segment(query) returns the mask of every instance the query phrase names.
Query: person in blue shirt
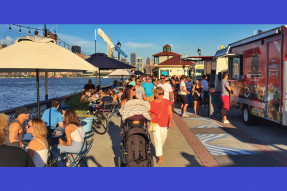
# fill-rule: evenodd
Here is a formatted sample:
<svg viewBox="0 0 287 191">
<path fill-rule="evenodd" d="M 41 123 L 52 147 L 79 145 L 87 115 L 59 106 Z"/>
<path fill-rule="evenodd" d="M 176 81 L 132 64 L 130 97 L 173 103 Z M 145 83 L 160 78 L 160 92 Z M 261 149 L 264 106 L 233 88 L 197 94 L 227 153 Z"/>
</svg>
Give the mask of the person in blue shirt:
<svg viewBox="0 0 287 191">
<path fill-rule="evenodd" d="M 62 114 L 56 110 L 58 109 L 60 105 L 59 101 L 55 100 L 53 100 L 51 104 L 51 108 L 46 110 L 43 115 L 42 118 L 49 130 L 49 126 L 51 130 L 55 129 L 58 125 L 58 127 L 63 127 L 63 121 Z"/>
<path fill-rule="evenodd" d="M 119 92 L 119 88 L 118 81 L 116 80 L 114 80 L 114 85 L 113 83 L 112 87 L 117 95 Z"/>
<path fill-rule="evenodd" d="M 152 82 L 150 82 L 150 78 L 148 75 L 146 78 L 146 82 L 143 83 L 142 86 L 144 88 L 145 94 L 147 98 L 147 101 L 150 102 L 154 100 L 154 86 Z"/>
</svg>

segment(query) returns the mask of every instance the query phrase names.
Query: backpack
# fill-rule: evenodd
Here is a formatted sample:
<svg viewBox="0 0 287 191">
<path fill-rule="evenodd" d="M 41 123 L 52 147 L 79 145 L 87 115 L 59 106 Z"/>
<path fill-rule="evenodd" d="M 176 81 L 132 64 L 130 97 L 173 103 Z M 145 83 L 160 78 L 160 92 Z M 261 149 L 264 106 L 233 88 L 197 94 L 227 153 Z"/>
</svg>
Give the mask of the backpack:
<svg viewBox="0 0 287 191">
<path fill-rule="evenodd" d="M 126 153 L 125 158 L 126 166 L 129 167 L 148 167 L 149 163 L 148 150 L 148 146 L 149 142 L 148 137 L 145 130 L 139 127 L 135 127 L 131 129 L 130 129 L 126 135 L 125 138 L 125 147 Z"/>
</svg>

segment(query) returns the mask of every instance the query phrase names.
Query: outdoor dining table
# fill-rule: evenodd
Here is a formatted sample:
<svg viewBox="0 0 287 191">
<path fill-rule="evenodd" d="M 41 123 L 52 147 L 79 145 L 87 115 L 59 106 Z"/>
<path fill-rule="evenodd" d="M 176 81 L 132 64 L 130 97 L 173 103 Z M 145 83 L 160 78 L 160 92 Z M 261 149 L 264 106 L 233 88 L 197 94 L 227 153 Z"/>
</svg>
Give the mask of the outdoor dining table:
<svg viewBox="0 0 287 191">
<path fill-rule="evenodd" d="M 24 146 L 24 148 L 26 148 L 31 140 L 33 139 L 33 137 L 31 133 L 25 133 L 27 134 L 22 134 L 18 135 L 13 139 L 18 140 L 20 140 Z"/>
</svg>

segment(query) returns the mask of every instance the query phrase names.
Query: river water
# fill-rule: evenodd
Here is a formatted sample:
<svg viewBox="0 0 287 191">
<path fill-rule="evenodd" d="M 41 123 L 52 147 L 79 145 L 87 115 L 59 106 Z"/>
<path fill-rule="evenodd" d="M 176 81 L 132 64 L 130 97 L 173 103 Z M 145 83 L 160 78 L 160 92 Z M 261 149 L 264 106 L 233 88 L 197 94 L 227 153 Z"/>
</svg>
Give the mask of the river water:
<svg viewBox="0 0 287 191">
<path fill-rule="evenodd" d="M 37 97 L 36 80 L 35 78 L 0 78 L 0 111 L 16 107 L 27 104 L 34 103 L 37 101 Z M 88 83 L 88 78 L 48 78 L 48 95 L 49 99 L 59 97 L 78 92 L 82 91 L 84 85 Z M 39 81 L 40 91 L 40 101 L 45 100 L 45 80 L 41 77 Z M 110 78 L 101 78 L 101 85 L 103 86 L 112 84 L 114 79 Z M 91 80 L 93 80 L 93 84 L 95 84 L 95 78 Z"/>
</svg>

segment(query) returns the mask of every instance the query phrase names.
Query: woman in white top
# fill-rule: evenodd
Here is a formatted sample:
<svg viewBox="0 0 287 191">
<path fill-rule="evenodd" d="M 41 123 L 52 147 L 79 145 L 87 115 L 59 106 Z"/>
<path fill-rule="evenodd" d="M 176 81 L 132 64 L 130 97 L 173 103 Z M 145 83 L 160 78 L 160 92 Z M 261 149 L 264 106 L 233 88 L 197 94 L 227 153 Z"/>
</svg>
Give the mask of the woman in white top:
<svg viewBox="0 0 287 191">
<path fill-rule="evenodd" d="M 67 142 L 63 141 L 60 137 L 59 142 L 58 148 L 60 151 L 60 153 L 66 152 L 73 153 L 78 153 L 82 150 L 81 149 L 84 142 L 85 133 L 78 119 L 78 117 L 75 112 L 76 111 L 70 110 L 69 110 L 65 112 L 64 121 L 65 132 L 66 136 Z"/>
<path fill-rule="evenodd" d="M 48 143 L 46 138 L 47 136 L 47 128 L 43 120 L 39 118 L 32 118 L 34 119 L 30 120 L 26 128 L 27 129 L 27 133 L 31 133 L 33 136 L 33 140 L 30 141 L 27 151 L 29 155 L 32 159 L 36 167 L 43 167 L 46 165 L 48 158 Z"/>
</svg>

